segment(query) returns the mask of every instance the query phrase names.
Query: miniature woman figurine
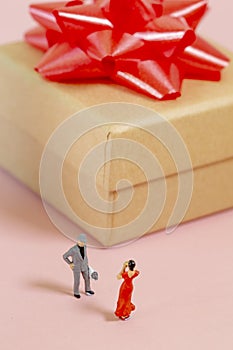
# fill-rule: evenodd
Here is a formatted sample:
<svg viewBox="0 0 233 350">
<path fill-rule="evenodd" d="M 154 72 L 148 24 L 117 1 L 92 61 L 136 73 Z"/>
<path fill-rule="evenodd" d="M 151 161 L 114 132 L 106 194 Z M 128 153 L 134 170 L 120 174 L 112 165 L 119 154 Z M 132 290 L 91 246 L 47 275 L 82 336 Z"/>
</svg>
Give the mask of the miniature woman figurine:
<svg viewBox="0 0 233 350">
<path fill-rule="evenodd" d="M 133 290 L 133 279 L 139 275 L 139 271 L 135 270 L 136 265 L 134 260 L 130 260 L 124 263 L 121 271 L 117 276 L 118 280 L 119 279 L 123 278 L 124 280 L 120 288 L 116 311 L 115 310 L 115 315 L 121 319 L 122 320 L 126 320 L 130 318 L 131 311 L 135 310 L 135 306 L 131 301 L 132 294 Z"/>
</svg>

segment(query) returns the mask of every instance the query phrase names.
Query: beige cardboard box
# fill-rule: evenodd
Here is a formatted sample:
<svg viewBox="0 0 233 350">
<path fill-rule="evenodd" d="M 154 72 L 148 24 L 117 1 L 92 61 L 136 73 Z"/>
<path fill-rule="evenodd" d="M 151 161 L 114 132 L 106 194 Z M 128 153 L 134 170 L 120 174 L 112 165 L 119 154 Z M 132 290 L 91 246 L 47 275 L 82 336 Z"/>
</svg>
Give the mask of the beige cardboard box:
<svg viewBox="0 0 233 350">
<path fill-rule="evenodd" d="M 156 101 L 112 83 L 92 82 L 83 82 L 76 84 L 63 84 L 45 81 L 32 69 L 39 60 L 41 53 L 24 43 L 17 43 L 1 47 L 0 52 L 0 165 L 36 192 L 40 193 L 39 180 L 39 168 L 43 151 L 41 178 L 42 193 L 47 201 L 89 233 L 103 246 L 110 246 L 133 239 L 143 234 L 152 232 L 165 228 L 170 223 L 177 225 L 181 219 L 186 221 L 229 208 L 233 206 L 233 67 L 232 63 L 224 72 L 221 82 L 214 82 L 186 80 L 183 85 L 182 97 L 174 101 Z M 178 207 L 179 213 L 174 214 L 180 194 L 183 199 Z M 80 111 L 78 117 L 68 118 Z M 75 231 L 67 234 L 75 238 Z M 113 101 L 116 104 L 102 105 Z M 170 155 L 166 147 L 167 143 L 170 148 Z M 126 178 L 129 182 L 118 182 Z M 158 139 L 159 134 L 165 144 Z M 62 183 L 61 192 L 57 188 Z M 157 119 L 155 112 L 162 117 Z M 169 135 L 172 129 L 175 135 Z M 50 147 L 44 148 L 48 142 Z M 61 194 L 65 194 L 65 202 Z M 82 111 L 91 106 L 90 110 Z"/>
</svg>

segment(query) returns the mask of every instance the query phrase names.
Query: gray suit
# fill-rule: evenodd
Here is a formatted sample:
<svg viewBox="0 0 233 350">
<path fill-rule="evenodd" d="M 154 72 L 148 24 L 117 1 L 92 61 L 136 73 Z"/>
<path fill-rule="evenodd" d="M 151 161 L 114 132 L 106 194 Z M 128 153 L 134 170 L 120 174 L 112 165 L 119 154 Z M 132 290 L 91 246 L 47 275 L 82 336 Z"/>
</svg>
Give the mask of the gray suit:
<svg viewBox="0 0 233 350">
<path fill-rule="evenodd" d="M 89 291 L 90 289 L 90 276 L 89 271 L 88 260 L 86 250 L 86 246 L 84 246 L 84 260 L 82 257 L 78 245 L 76 245 L 71 248 L 63 255 L 63 259 L 70 265 L 72 262 L 74 265 L 73 271 L 74 277 L 74 294 L 77 295 L 79 294 L 80 274 L 81 272 L 85 282 L 85 291 Z"/>
</svg>

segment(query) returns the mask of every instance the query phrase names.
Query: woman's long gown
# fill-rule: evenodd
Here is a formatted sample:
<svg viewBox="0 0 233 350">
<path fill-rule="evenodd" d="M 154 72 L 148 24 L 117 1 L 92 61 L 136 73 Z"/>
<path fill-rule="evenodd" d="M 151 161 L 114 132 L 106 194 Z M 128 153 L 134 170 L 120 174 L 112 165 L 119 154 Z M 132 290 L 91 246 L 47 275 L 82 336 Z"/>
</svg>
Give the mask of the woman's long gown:
<svg viewBox="0 0 233 350">
<path fill-rule="evenodd" d="M 123 272 L 122 277 L 124 280 L 120 288 L 116 311 L 115 310 L 115 314 L 118 318 L 119 317 L 125 318 L 130 316 L 131 311 L 135 310 L 135 306 L 131 301 L 132 294 L 133 290 L 133 279 L 139 275 L 139 271 L 135 271 L 134 275 L 131 277 L 128 276 L 128 272 Z"/>
</svg>

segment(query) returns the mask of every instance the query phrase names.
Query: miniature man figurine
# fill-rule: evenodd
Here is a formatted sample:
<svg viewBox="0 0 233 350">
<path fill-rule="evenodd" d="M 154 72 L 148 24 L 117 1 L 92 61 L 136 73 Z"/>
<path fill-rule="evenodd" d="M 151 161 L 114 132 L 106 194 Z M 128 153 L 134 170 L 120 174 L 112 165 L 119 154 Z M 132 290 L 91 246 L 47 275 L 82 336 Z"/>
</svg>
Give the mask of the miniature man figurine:
<svg viewBox="0 0 233 350">
<path fill-rule="evenodd" d="M 94 294 L 90 287 L 90 274 L 93 279 L 98 279 L 98 272 L 94 271 L 89 267 L 86 249 L 86 243 L 87 241 L 85 233 L 81 233 L 77 239 L 77 244 L 70 249 L 63 255 L 63 259 L 68 263 L 70 267 L 73 271 L 74 279 L 74 297 L 79 298 L 81 297 L 79 292 L 80 278 L 80 272 L 84 278 L 85 284 L 85 294 L 89 296 Z M 93 271 L 90 273 L 90 269 Z"/>
</svg>

